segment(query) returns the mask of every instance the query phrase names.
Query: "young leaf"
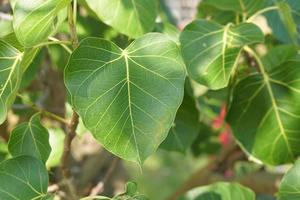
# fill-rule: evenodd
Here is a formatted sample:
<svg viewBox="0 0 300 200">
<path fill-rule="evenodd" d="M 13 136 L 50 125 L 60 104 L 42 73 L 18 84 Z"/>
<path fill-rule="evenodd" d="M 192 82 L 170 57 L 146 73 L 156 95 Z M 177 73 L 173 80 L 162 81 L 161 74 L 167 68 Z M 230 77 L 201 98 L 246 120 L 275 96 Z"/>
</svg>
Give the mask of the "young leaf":
<svg viewBox="0 0 300 200">
<path fill-rule="evenodd" d="M 251 190 L 237 183 L 231 183 L 219 182 L 208 186 L 204 186 L 193 189 L 186 193 L 183 197 L 179 198 L 179 200 L 236 200 L 240 199 L 247 200 L 255 200 L 255 193 Z"/>
<path fill-rule="evenodd" d="M 125 193 L 115 196 L 112 200 L 128 200 L 126 199 L 135 200 L 149 200 L 145 195 L 141 194 L 137 191 L 137 184 L 133 182 L 128 182 L 126 185 L 126 189 Z"/>
<path fill-rule="evenodd" d="M 40 0 L 31 1 L 23 0 L 17 0 L 13 9 L 14 13 L 13 26 L 17 37 L 19 41 L 23 46 L 27 47 L 31 47 L 36 45 L 46 40 L 55 30 L 60 21 L 60 19 L 57 14 L 64 9 L 71 0 L 46 0 L 48 1 Z"/>
<path fill-rule="evenodd" d="M 165 138 L 174 120 L 176 112 L 183 98 L 184 82 L 186 74 L 181 58 L 179 49 L 175 42 L 171 41 L 168 37 L 158 33 L 150 33 L 136 40 L 124 50 L 120 48 L 110 41 L 98 38 L 89 38 L 82 41 L 79 46 L 73 53 L 65 70 L 65 84 L 70 93 L 72 104 L 82 119 L 85 125 L 93 134 L 108 150 L 124 159 L 141 163 L 151 154 L 155 151 L 160 144 Z"/>
<path fill-rule="evenodd" d="M 281 182 L 279 189 L 278 200 L 296 200 L 300 199 L 300 161 L 298 160 L 295 164 L 284 176 Z"/>
<path fill-rule="evenodd" d="M 261 74 L 253 74 L 240 81 L 234 89 L 233 98 L 228 114 L 227 119 L 231 126 L 234 134 L 236 138 L 245 150 L 262 161 L 269 164 L 275 165 L 294 161 L 295 158 L 300 155 L 299 144 L 300 146 L 300 125 L 299 121 L 300 115 L 300 81 L 299 83 L 300 70 L 299 66 L 300 60 L 299 56 L 289 59 L 283 63 L 276 64 L 272 62 L 262 61 L 256 55 L 260 68 Z M 271 58 L 274 56 L 268 55 L 267 58 Z"/>
<path fill-rule="evenodd" d="M 20 65 L 23 54 L 15 48 L 10 45 L 4 41 L 0 40 L 0 124 L 1 124 L 5 121 L 8 110 L 13 103 L 14 100 L 21 81 L 21 78 L 23 70 L 21 69 Z"/>
<path fill-rule="evenodd" d="M 88 5 L 96 14 L 103 22 L 111 26 L 118 31 L 132 38 L 136 38 L 150 31 L 154 28 L 155 21 L 157 13 L 156 8 L 156 1 L 154 0 L 102 0 L 101 1 L 97 0 L 86 0 Z"/>
<path fill-rule="evenodd" d="M 30 121 L 25 123 L 20 124 L 12 131 L 9 142 L 8 146 L 9 150 L 13 157 L 16 157 L 22 155 L 26 155 L 30 156 L 35 157 L 45 163 L 47 160 L 51 151 L 51 148 L 49 142 L 49 134 L 46 128 L 44 128 L 40 122 L 40 117 L 39 112 L 31 117 Z"/>
<path fill-rule="evenodd" d="M 43 164 L 38 160 L 32 157 L 26 156 L 22 156 L 11 159 L 5 161 L 0 164 L 0 199 L 7 200 L 28 200 L 32 199 L 41 200 L 46 196 L 48 184 L 48 174 Z"/>
<path fill-rule="evenodd" d="M 186 26 L 180 37 L 182 48 L 183 57 L 187 66 L 190 77 L 199 83 L 207 86 L 213 89 L 220 89 L 226 87 L 228 84 L 230 76 L 233 72 L 237 64 L 241 48 L 245 45 L 263 41 L 264 37 L 262 32 L 255 24 L 245 23 L 236 26 L 229 24 L 224 27 L 212 21 L 201 20 L 197 20 Z"/>
<path fill-rule="evenodd" d="M 199 131 L 199 122 L 198 118 L 199 118 L 198 112 L 196 106 L 195 100 L 191 97 L 189 95 L 185 95 L 184 98 L 183 102 L 177 112 L 174 124 L 170 130 L 168 135 L 167 137 L 161 145 L 160 147 L 167 150 L 172 151 L 178 151 L 184 153 L 191 146 L 193 142 L 196 138 Z"/>
<path fill-rule="evenodd" d="M 274 36 L 278 38 L 281 41 L 287 43 L 299 44 L 300 42 L 300 1 L 298 0 L 288 0 L 284 1 L 278 2 L 275 1 L 271 3 L 271 6 L 276 6 L 279 8 L 276 10 L 274 10 L 267 13 L 265 15 L 267 19 L 269 26 L 272 28 Z"/>
</svg>

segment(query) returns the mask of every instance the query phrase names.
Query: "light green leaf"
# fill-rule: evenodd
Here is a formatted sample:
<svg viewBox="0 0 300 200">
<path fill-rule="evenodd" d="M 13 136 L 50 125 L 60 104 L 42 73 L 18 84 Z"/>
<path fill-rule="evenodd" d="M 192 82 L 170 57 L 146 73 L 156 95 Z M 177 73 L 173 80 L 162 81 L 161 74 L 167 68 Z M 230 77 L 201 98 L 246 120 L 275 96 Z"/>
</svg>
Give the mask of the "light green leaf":
<svg viewBox="0 0 300 200">
<path fill-rule="evenodd" d="M 73 53 L 65 70 L 65 84 L 70 93 L 72 104 L 82 119 L 85 125 L 93 134 L 108 150 L 124 159 L 141 163 L 158 148 L 161 142 L 165 139 L 175 117 L 176 112 L 182 101 L 184 88 L 184 82 L 186 74 L 181 58 L 179 49 L 175 42 L 171 41 L 168 37 L 158 33 L 150 33 L 136 40 L 124 50 L 120 48 L 110 41 L 98 38 L 89 38 L 82 41 L 79 46 Z"/>
<path fill-rule="evenodd" d="M 133 182 L 128 182 L 125 189 L 126 191 L 122 194 L 116 196 L 111 200 L 130 200 L 128 199 L 133 200 L 149 200 L 145 195 L 141 194 L 137 191 L 137 184 Z"/>
<path fill-rule="evenodd" d="M 262 161 L 269 164 L 276 165 L 289 162 L 293 162 L 296 157 L 300 155 L 300 125 L 299 121 L 300 117 L 300 83 L 299 79 L 300 75 L 300 56 L 289 58 L 287 55 L 280 58 L 286 57 L 287 61 L 276 63 L 268 61 L 278 54 L 273 55 L 268 55 L 263 62 L 256 55 L 262 74 L 255 73 L 241 80 L 234 89 L 233 100 L 228 113 L 227 120 L 230 124 L 236 138 L 245 150 Z M 274 52 L 285 49 L 283 48 L 277 48 Z"/>
<path fill-rule="evenodd" d="M 191 190 L 183 197 L 179 198 L 179 200 L 255 200 L 255 193 L 249 189 L 237 183 L 231 183 L 220 182 L 207 186 L 199 187 Z"/>
<path fill-rule="evenodd" d="M 161 145 L 160 147 L 167 150 L 172 151 L 178 151 L 184 153 L 185 153 L 187 149 L 191 146 L 193 142 L 196 138 L 199 131 L 199 122 L 198 118 L 199 118 L 198 112 L 195 101 L 193 98 L 186 94 L 185 94 L 183 102 L 177 112 L 174 124 L 170 130 L 168 135 L 167 137 Z"/>
<path fill-rule="evenodd" d="M 13 157 L 16 157 L 22 155 L 26 155 L 30 156 L 35 157 L 39 159 L 45 163 L 47 160 L 51 151 L 51 148 L 49 142 L 49 134 L 46 128 L 44 128 L 40 122 L 40 117 L 39 112 L 31 117 L 30 121 L 20 124 L 12 131 L 9 142 L 8 146 L 9 150 Z"/>
<path fill-rule="evenodd" d="M 42 163 L 38 160 L 32 157 L 26 156 L 21 156 L 2 162 L 0 165 L 0 199 L 7 200 L 31 200 L 33 199 L 38 200 L 42 200 L 46 196 L 48 184 L 48 175 L 46 169 Z"/>
<path fill-rule="evenodd" d="M 37 0 L 33 1 L 21 0 L 17 0 L 13 10 L 14 12 L 13 26 L 17 37 L 19 41 L 23 46 L 27 47 L 31 47 L 36 45 L 46 40 L 54 32 L 61 21 L 60 17 L 58 17 L 59 13 L 64 11 L 63 10 L 67 5 L 71 1 L 67 0 Z"/>
<path fill-rule="evenodd" d="M 88 5 L 104 23 L 111 26 L 118 31 L 132 38 L 136 38 L 150 31 L 154 28 L 155 21 L 157 13 L 156 6 L 156 1 L 154 0 L 100 0 L 102 1 L 96 0 L 86 0 Z"/>
<path fill-rule="evenodd" d="M 55 167 L 59 166 L 61 158 L 63 153 L 64 145 L 64 141 L 65 135 L 63 130 L 59 128 L 48 128 L 49 132 L 49 141 L 51 148 L 51 152 L 48 159 L 46 163 L 47 168 Z"/>
<path fill-rule="evenodd" d="M 227 86 L 231 75 L 236 68 L 241 49 L 245 45 L 264 41 L 264 37 L 262 32 L 256 25 L 249 23 L 244 23 L 236 26 L 229 24 L 224 27 L 212 21 L 201 20 L 197 20 L 186 26 L 180 37 L 183 57 L 187 66 L 190 77 L 199 83 L 207 86 L 213 89 L 220 89 Z"/>
<path fill-rule="evenodd" d="M 15 48 L 10 45 L 4 41 L 0 40 L 0 124 L 1 124 L 5 121 L 7 113 L 15 98 L 18 89 L 20 84 L 23 71 L 20 66 L 23 54 Z"/>
<path fill-rule="evenodd" d="M 284 176 L 281 182 L 279 189 L 278 200 L 296 200 L 300 199 L 300 160 L 298 160 L 295 164 Z"/>
<path fill-rule="evenodd" d="M 257 11 L 265 7 L 266 5 L 267 0 L 203 0 L 203 3 L 214 6 L 215 7 L 221 10 L 234 11 L 246 15 L 244 16 L 249 16 L 256 12 Z"/>
</svg>

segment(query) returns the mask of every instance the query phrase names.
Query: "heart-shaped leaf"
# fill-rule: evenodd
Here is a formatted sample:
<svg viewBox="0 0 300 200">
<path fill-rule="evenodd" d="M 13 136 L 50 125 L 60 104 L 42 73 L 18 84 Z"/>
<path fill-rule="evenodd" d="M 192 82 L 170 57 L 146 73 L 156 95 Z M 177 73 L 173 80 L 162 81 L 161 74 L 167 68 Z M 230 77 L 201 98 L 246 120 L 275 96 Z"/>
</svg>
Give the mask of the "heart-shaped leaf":
<svg viewBox="0 0 300 200">
<path fill-rule="evenodd" d="M 36 200 L 40 200 L 44 199 L 47 195 L 48 179 L 48 174 L 45 167 L 42 162 L 32 157 L 26 156 L 22 156 L 11 159 L 5 161 L 0 164 L 0 199 L 7 200 L 30 200 L 34 199 Z"/>
<path fill-rule="evenodd" d="M 246 151 L 247 151 L 255 157 L 266 163 L 275 165 L 294 161 L 295 158 L 300 155 L 300 125 L 299 121 L 300 117 L 300 83 L 299 79 L 300 73 L 300 57 L 290 58 L 285 55 L 280 58 L 285 58 L 289 60 L 276 63 L 266 60 L 262 61 L 256 56 L 260 66 L 261 74 L 255 73 L 241 80 L 234 89 L 233 100 L 228 113 L 227 120 L 230 124 L 236 138 Z M 278 56 L 278 53 L 265 57 L 271 59 Z M 285 49 L 274 49 L 274 52 L 280 52 Z"/>
<path fill-rule="evenodd" d="M 17 0 L 13 9 L 14 13 L 13 26 L 17 37 L 19 41 L 23 46 L 27 47 L 31 47 L 36 45 L 43 41 L 47 40 L 48 36 L 52 34 L 56 30 L 57 26 L 65 16 L 65 15 L 62 11 L 58 18 L 58 13 L 64 9 L 71 0 L 36 0 L 32 1 L 22 0 Z"/>
<path fill-rule="evenodd" d="M 226 87 L 228 85 L 229 79 L 237 64 L 240 52 L 243 46 L 248 44 L 265 41 L 262 31 L 255 25 L 250 23 L 244 23 L 237 26 L 229 24 L 224 27 L 212 21 L 201 20 L 197 20 L 186 26 L 180 37 L 182 48 L 183 57 L 187 66 L 190 77 L 199 83 L 207 86 L 213 89 L 218 89 Z"/>
<path fill-rule="evenodd" d="M 191 190 L 183 197 L 179 198 L 179 200 L 239 200 L 241 199 L 246 200 L 255 200 L 255 193 L 249 189 L 241 185 L 236 183 L 231 183 L 220 182 L 207 186 L 199 187 Z"/>
<path fill-rule="evenodd" d="M 100 19 L 105 23 L 111 26 L 118 31 L 132 38 L 136 38 L 150 31 L 154 28 L 156 16 L 157 15 L 156 6 L 156 1 L 154 0 L 101 0 L 102 1 L 96 0 L 86 0 L 87 3 L 91 10 L 93 10 Z"/>
<path fill-rule="evenodd" d="M 40 114 L 36 114 L 32 116 L 29 122 L 23 123 L 18 125 L 12 132 L 10 138 L 8 147 L 11 154 L 15 157 L 22 155 L 26 155 L 30 156 L 35 157 L 39 159 L 45 163 L 47 160 L 51 151 L 51 148 L 49 142 L 49 135 L 47 129 L 43 127 L 40 121 Z"/>
<path fill-rule="evenodd" d="M 2 124 L 6 118 L 7 113 L 14 100 L 21 81 L 21 78 L 23 71 L 20 66 L 23 54 L 15 48 L 10 45 L 4 41 L 0 40 L 0 124 Z"/>
<path fill-rule="evenodd" d="M 178 151 L 184 153 L 191 146 L 193 142 L 196 138 L 199 131 L 199 118 L 198 111 L 196 107 L 196 103 L 194 99 L 188 95 L 186 94 L 185 94 L 183 102 L 177 112 L 174 124 L 170 130 L 168 136 L 161 145 L 160 147 L 167 150 L 172 151 Z"/>
<path fill-rule="evenodd" d="M 281 182 L 279 190 L 278 199 L 279 200 L 296 200 L 300 199 L 300 161 L 298 160 L 295 164 L 284 176 Z"/>
<path fill-rule="evenodd" d="M 73 53 L 65 70 L 65 80 L 66 86 L 70 93 L 72 105 L 81 117 L 85 125 L 93 134 L 108 150 L 124 159 L 141 163 L 151 154 L 154 152 L 167 135 L 183 97 L 185 74 L 185 70 L 181 58 L 178 46 L 166 36 L 158 33 L 150 33 L 136 40 L 124 50 L 120 48 L 110 41 L 98 38 L 89 38 L 82 41 L 79 46 Z"/>
</svg>

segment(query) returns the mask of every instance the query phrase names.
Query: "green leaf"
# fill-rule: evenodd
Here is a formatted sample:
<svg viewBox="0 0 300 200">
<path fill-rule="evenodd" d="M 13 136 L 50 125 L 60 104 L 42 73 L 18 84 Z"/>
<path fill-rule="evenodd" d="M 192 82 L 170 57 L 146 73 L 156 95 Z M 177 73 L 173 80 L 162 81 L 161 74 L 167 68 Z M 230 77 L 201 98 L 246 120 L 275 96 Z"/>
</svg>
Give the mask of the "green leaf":
<svg viewBox="0 0 300 200">
<path fill-rule="evenodd" d="M 191 146 L 193 142 L 196 138 L 199 131 L 199 122 L 198 117 L 199 119 L 198 111 L 196 107 L 196 104 L 194 99 L 188 95 L 185 95 L 184 98 L 183 102 L 177 112 L 174 124 L 170 130 L 168 135 L 167 137 L 161 145 L 160 147 L 167 150 L 172 151 L 178 151 L 184 153 L 185 153 L 187 149 Z"/>
<path fill-rule="evenodd" d="M 37 0 L 33 1 L 21 0 L 17 0 L 15 5 L 13 9 L 14 13 L 13 26 L 17 37 L 19 41 L 23 46 L 27 47 L 31 47 L 36 45 L 44 41 L 55 31 L 57 27 L 60 23 L 63 10 L 68 4 L 71 1 L 67 0 Z"/>
<path fill-rule="evenodd" d="M 237 183 L 218 182 L 218 183 L 213 184 L 208 186 L 204 186 L 193 189 L 186 193 L 187 194 L 182 197 L 178 199 L 180 200 L 241 200 L 239 199 L 248 200 L 255 200 L 255 193 L 249 189 Z"/>
<path fill-rule="evenodd" d="M 274 36 L 278 38 L 281 42 L 287 43 L 300 44 L 300 1 L 298 0 L 291 0 L 279 1 L 273 0 L 270 5 L 274 5 L 278 7 L 278 9 L 276 10 L 271 11 L 265 14 L 266 17 L 269 25 L 272 28 Z"/>
<path fill-rule="evenodd" d="M 295 164 L 284 176 L 281 182 L 279 189 L 278 200 L 296 200 L 300 199 L 300 160 L 298 160 Z"/>
<path fill-rule="evenodd" d="M 38 113 L 31 117 L 30 121 L 20 124 L 12 131 L 9 142 L 8 146 L 9 150 L 13 157 L 16 157 L 22 155 L 26 155 L 34 157 L 41 160 L 45 163 L 47 160 L 51 151 L 51 148 L 49 142 L 49 134 L 46 128 L 44 128 L 40 122 L 40 114 Z"/>
<path fill-rule="evenodd" d="M 15 48 L 10 45 L 4 41 L 0 40 L 0 124 L 1 124 L 5 121 L 7 113 L 15 98 L 18 89 L 20 84 L 23 71 L 20 64 L 23 54 Z"/>
<path fill-rule="evenodd" d="M 48 128 L 49 132 L 49 141 L 51 148 L 51 152 L 48 159 L 46 163 L 47 168 L 55 167 L 59 166 L 61 158 L 63 153 L 64 147 L 64 141 L 65 135 L 63 130 L 59 128 Z"/>
<path fill-rule="evenodd" d="M 145 195 L 141 194 L 137 191 L 137 184 L 133 182 L 128 182 L 126 185 L 126 189 L 125 193 L 115 196 L 112 200 L 130 200 L 128 199 L 133 200 L 149 200 Z"/>
<path fill-rule="evenodd" d="M 300 146 L 300 125 L 299 121 L 300 115 L 300 83 L 299 79 L 300 73 L 300 56 L 292 58 L 285 56 L 287 60 L 284 62 L 275 63 L 267 60 L 278 56 L 278 53 L 272 56 L 271 53 L 285 49 L 281 47 L 273 51 L 262 61 L 256 55 L 262 74 L 255 73 L 241 80 L 234 89 L 232 102 L 228 113 L 227 120 L 230 124 L 236 138 L 245 150 L 265 163 L 276 165 L 289 162 L 293 162 L 296 157 L 300 155 L 299 144 Z"/>
<path fill-rule="evenodd" d="M 0 199 L 7 200 L 33 200 L 31 199 L 42 200 L 47 195 L 48 179 L 48 175 L 46 169 L 42 163 L 38 160 L 32 157 L 26 156 L 21 156 L 2 162 L 0 165 Z"/>
<path fill-rule="evenodd" d="M 182 101 L 184 88 L 184 82 L 186 74 L 181 58 L 179 49 L 175 42 L 168 39 L 168 37 L 158 33 L 150 33 L 136 40 L 124 50 L 120 48 L 110 41 L 98 38 L 89 38 L 82 41 L 79 46 L 73 53 L 65 70 L 65 84 L 70 93 L 72 104 L 82 119 L 84 124 L 103 145 L 111 152 L 124 159 L 141 163 L 158 148 L 161 142 L 165 139 L 175 117 L 176 112 Z"/>
<path fill-rule="evenodd" d="M 204 0 L 203 3 L 214 6 L 215 7 L 221 10 L 232 11 L 234 11 L 245 15 L 246 16 L 250 16 L 257 11 L 265 7 L 267 0 Z"/>
<path fill-rule="evenodd" d="M 154 0 L 101 0 L 102 1 L 96 0 L 86 0 L 87 3 L 91 10 L 93 10 L 102 21 L 106 24 L 111 26 L 118 31 L 132 38 L 136 38 L 150 31 L 154 28 L 155 21 L 157 13 L 156 6 L 156 1 Z"/>
<path fill-rule="evenodd" d="M 155 25 L 154 32 L 157 32 L 162 33 L 169 37 L 172 40 L 177 43 L 179 43 L 179 39 L 180 33 L 178 29 L 173 25 L 169 23 L 156 23 Z"/>
<path fill-rule="evenodd" d="M 183 57 L 187 66 L 190 77 L 199 83 L 207 86 L 212 89 L 220 89 L 227 86 L 231 75 L 235 70 L 242 47 L 245 45 L 264 41 L 264 37 L 262 32 L 256 25 L 249 23 L 244 23 L 236 26 L 229 24 L 224 27 L 212 21 L 197 20 L 186 26 L 180 37 Z"/>
</svg>

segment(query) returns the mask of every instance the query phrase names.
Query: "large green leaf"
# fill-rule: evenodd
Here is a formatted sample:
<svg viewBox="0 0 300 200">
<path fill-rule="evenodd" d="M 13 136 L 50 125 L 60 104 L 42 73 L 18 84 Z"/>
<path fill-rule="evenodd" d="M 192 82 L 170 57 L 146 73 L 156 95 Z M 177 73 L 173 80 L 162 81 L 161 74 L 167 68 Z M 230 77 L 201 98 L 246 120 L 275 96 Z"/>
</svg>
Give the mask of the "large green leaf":
<svg viewBox="0 0 300 200">
<path fill-rule="evenodd" d="M 249 16 L 256 12 L 257 11 L 265 7 L 268 0 L 203 0 L 203 3 L 214 6 L 215 7 L 221 10 L 234 11 L 239 13 L 243 13 L 244 15 Z"/>
<path fill-rule="evenodd" d="M 130 37 L 135 38 L 144 34 L 150 31 L 154 28 L 155 21 L 157 13 L 156 8 L 156 1 L 154 0 L 100 0 L 102 1 L 96 0 L 85 0 L 89 6 L 103 22 L 111 26 L 118 31 Z"/>
<path fill-rule="evenodd" d="M 281 41 L 287 43 L 299 44 L 300 42 L 300 1 L 298 0 L 287 0 L 283 1 L 277 0 L 270 0 L 270 6 L 277 6 L 278 8 L 279 9 L 275 10 L 269 12 L 265 14 L 269 25 L 272 28 L 274 36 L 278 38 Z"/>
<path fill-rule="evenodd" d="M 298 160 L 295 164 L 284 176 L 281 182 L 279 190 L 278 199 L 279 200 L 296 200 L 300 199 L 300 160 Z"/>
<path fill-rule="evenodd" d="M 62 9 L 66 7 L 70 0 L 36 0 L 32 1 L 22 0 L 17 0 L 13 10 L 14 12 L 13 26 L 17 37 L 19 41 L 23 46 L 27 47 L 31 47 L 36 45 L 43 41 L 47 40 L 48 36 L 52 34 L 56 30 L 57 26 L 61 21 L 63 17 Z"/>
<path fill-rule="evenodd" d="M 49 142 L 49 135 L 47 129 L 43 127 L 40 121 L 40 117 L 39 112 L 31 117 L 30 121 L 18 125 L 12 132 L 10 138 L 8 147 L 11 154 L 15 157 L 22 155 L 26 155 L 30 156 L 35 157 L 39 159 L 45 163 L 47 160 L 51 151 L 51 148 Z"/>
<path fill-rule="evenodd" d="M 65 70 L 65 83 L 71 95 L 71 102 L 75 109 L 81 117 L 85 125 L 93 134 L 108 150 L 124 159 L 141 163 L 151 154 L 155 151 L 160 144 L 166 137 L 174 119 L 177 110 L 183 98 L 184 82 L 186 73 L 181 58 L 178 46 L 166 36 L 159 33 L 150 33 L 136 40 L 124 50 L 120 48 L 110 41 L 98 38 L 89 38 L 82 41 L 79 46 L 73 53 Z"/>
<path fill-rule="evenodd" d="M 7 200 L 43 200 L 46 196 L 48 184 L 48 175 L 45 166 L 38 160 L 32 157 L 26 156 L 21 156 L 2 162 L 0 165 L 0 199 Z"/>
<path fill-rule="evenodd" d="M 182 197 L 178 199 L 180 200 L 255 200 L 255 193 L 249 189 L 242 186 L 242 185 L 235 183 L 231 183 L 219 182 L 214 184 L 207 186 L 200 187 L 193 189 L 188 192 Z"/>
<path fill-rule="evenodd" d="M 255 73 L 241 80 L 234 89 L 233 100 L 228 113 L 227 119 L 231 126 L 234 134 L 236 138 L 246 151 L 247 151 L 255 157 L 266 163 L 275 165 L 294 161 L 295 158 L 300 155 L 300 151 L 299 147 L 300 143 L 300 83 L 299 79 L 300 73 L 300 56 L 292 57 L 295 53 L 291 53 L 290 57 L 286 55 L 279 56 L 279 52 L 284 52 L 285 48 L 279 47 L 268 54 L 262 62 L 258 57 L 259 64 L 262 74 Z M 281 58 L 276 64 L 273 60 L 277 57 Z"/>
<path fill-rule="evenodd" d="M 178 151 L 184 153 L 191 146 L 193 142 L 196 138 L 199 131 L 199 118 L 198 111 L 196 107 L 196 103 L 194 99 L 188 95 L 186 94 L 184 97 L 183 103 L 181 105 L 176 115 L 175 121 L 174 124 L 170 130 L 168 135 L 167 137 L 161 145 L 160 147 L 167 150 L 172 151 Z"/>
<path fill-rule="evenodd" d="M 14 100 L 21 81 L 22 71 L 23 71 L 20 66 L 23 54 L 15 48 L 10 45 L 4 41 L 0 40 L 0 124 L 2 124 L 6 118 L 6 117 L 8 110 L 13 103 Z"/>
<path fill-rule="evenodd" d="M 241 49 L 245 45 L 257 42 L 262 42 L 264 38 L 263 34 L 259 28 L 255 25 L 250 23 L 244 23 L 237 26 L 229 24 L 224 27 L 212 21 L 201 20 L 197 20 L 186 26 L 180 37 L 182 48 L 183 57 L 187 66 L 190 77 L 199 83 L 207 86 L 213 89 L 218 89 L 226 87 L 228 84 L 230 76 L 233 72 L 237 64 Z"/>
</svg>

